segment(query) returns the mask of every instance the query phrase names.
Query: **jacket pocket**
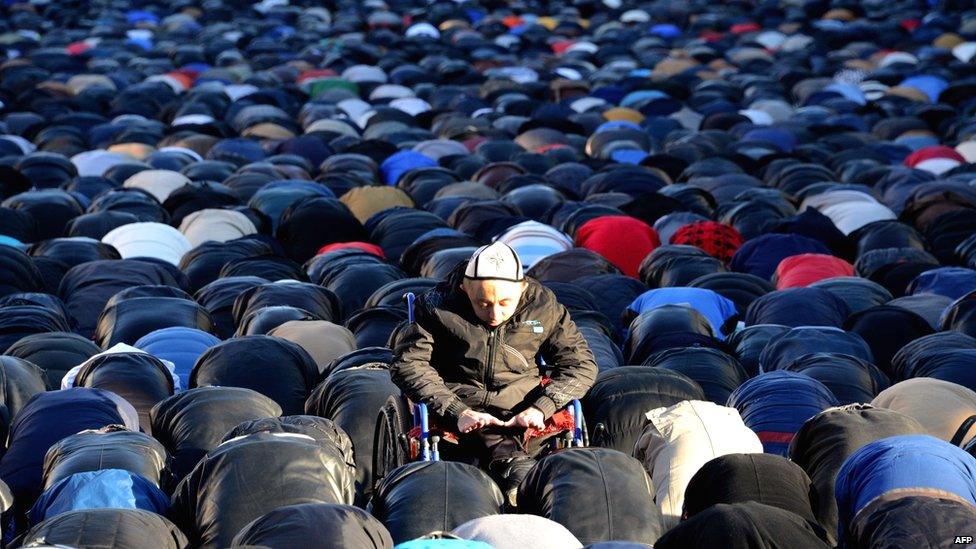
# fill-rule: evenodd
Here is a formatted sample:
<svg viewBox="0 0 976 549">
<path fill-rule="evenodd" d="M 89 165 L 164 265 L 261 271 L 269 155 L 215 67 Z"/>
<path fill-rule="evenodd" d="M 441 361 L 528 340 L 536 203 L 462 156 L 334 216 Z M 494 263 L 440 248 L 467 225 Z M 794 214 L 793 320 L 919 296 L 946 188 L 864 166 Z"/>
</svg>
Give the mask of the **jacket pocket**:
<svg viewBox="0 0 976 549">
<path fill-rule="evenodd" d="M 523 372 L 531 370 L 532 367 L 524 354 L 519 351 L 514 347 L 505 343 L 501 343 L 501 347 L 505 350 L 505 352 L 511 356 L 517 366 L 515 370 Z"/>
</svg>

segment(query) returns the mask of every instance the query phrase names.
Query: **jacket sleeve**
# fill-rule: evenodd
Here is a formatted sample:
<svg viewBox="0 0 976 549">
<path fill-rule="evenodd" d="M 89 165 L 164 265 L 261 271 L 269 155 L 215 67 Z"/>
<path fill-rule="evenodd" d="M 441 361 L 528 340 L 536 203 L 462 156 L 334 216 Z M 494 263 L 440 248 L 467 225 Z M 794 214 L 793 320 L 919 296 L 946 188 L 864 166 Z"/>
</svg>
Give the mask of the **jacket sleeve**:
<svg viewBox="0 0 976 549">
<path fill-rule="evenodd" d="M 445 383 L 443 379 L 431 364 L 434 340 L 431 332 L 426 329 L 418 307 L 416 321 L 403 326 L 398 332 L 393 346 L 394 360 L 390 367 L 393 382 L 399 387 L 404 394 L 414 402 L 423 403 L 433 412 L 456 421 L 459 415 L 469 408 Z"/>
<path fill-rule="evenodd" d="M 543 394 L 532 404 L 544 413 L 547 418 L 573 400 L 582 398 L 594 383 L 598 370 L 594 357 L 587 343 L 570 317 L 569 311 L 562 304 L 556 304 L 559 310 L 556 322 L 548 338 L 541 348 L 542 354 L 551 367 L 549 375 L 551 381 L 543 388 Z"/>
</svg>

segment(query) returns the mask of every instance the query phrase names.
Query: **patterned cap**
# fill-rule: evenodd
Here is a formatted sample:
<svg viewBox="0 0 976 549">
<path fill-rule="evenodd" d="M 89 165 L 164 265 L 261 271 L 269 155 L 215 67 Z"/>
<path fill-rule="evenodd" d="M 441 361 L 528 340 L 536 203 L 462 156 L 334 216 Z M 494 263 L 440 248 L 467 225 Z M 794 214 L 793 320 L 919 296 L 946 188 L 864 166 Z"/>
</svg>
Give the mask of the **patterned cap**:
<svg viewBox="0 0 976 549">
<path fill-rule="evenodd" d="M 712 256 L 724 262 L 728 263 L 737 250 L 743 243 L 743 239 L 736 229 L 730 226 L 711 221 L 700 221 L 683 226 L 674 233 L 670 240 L 670 244 L 680 244 L 696 246 Z"/>
<path fill-rule="evenodd" d="M 522 264 L 516 252 L 507 244 L 500 242 L 496 242 L 490 245 L 483 246 L 476 251 L 468 262 L 465 272 L 465 278 L 476 280 L 503 280 L 516 282 L 524 280 Z"/>
</svg>

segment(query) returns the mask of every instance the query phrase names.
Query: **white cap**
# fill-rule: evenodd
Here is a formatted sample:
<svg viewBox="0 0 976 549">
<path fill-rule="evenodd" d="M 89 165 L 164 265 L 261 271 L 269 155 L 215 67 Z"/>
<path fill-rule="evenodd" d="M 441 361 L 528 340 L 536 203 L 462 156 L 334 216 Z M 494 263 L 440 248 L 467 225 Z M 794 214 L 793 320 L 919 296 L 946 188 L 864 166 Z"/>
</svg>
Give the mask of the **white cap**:
<svg viewBox="0 0 976 549">
<path fill-rule="evenodd" d="M 967 160 L 966 161 L 971 163 L 976 162 L 976 141 L 969 140 L 959 144 L 954 149 Z"/>
<path fill-rule="evenodd" d="M 648 13 L 642 10 L 636 9 L 631 9 L 622 14 L 619 19 L 623 23 L 646 23 L 650 21 L 650 17 Z"/>
<path fill-rule="evenodd" d="M 518 282 L 524 279 L 522 264 L 516 252 L 509 246 L 501 241 L 489 245 L 483 246 L 476 251 L 468 262 L 465 272 L 465 278 L 476 280 L 504 280 Z"/>
<path fill-rule="evenodd" d="M 432 25 L 425 22 L 421 22 L 413 25 L 406 30 L 404 34 L 408 37 L 425 36 L 436 39 L 440 38 L 440 32 Z"/>
<path fill-rule="evenodd" d="M 951 50 L 954 57 L 963 62 L 967 63 L 976 56 L 976 42 L 965 42 L 957 45 Z"/>
</svg>

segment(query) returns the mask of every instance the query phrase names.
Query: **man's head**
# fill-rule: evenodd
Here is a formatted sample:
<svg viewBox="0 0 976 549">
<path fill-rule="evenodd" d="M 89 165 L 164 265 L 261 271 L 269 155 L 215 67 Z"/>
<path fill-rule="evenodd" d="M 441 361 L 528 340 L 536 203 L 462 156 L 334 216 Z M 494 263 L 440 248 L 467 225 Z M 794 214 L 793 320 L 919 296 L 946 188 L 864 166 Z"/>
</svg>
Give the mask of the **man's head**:
<svg viewBox="0 0 976 549">
<path fill-rule="evenodd" d="M 477 317 L 488 326 L 495 327 L 505 322 L 513 315 L 519 304 L 523 293 L 527 286 L 520 261 L 515 251 L 504 243 L 497 242 L 491 245 L 479 248 L 468 262 L 461 288 L 467 296 Z"/>
</svg>

